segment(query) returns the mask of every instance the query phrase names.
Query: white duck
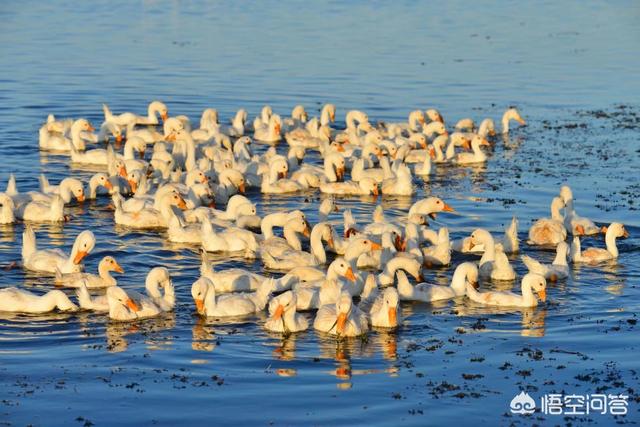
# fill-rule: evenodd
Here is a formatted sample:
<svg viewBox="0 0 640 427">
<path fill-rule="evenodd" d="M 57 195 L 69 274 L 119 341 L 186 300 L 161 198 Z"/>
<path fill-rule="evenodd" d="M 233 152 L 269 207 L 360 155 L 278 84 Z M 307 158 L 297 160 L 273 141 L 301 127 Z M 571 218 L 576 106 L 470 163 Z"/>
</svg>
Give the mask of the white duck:
<svg viewBox="0 0 640 427">
<path fill-rule="evenodd" d="M 398 289 L 401 300 L 406 301 L 417 301 L 428 302 L 452 299 L 466 294 L 466 287 L 467 283 L 476 286 L 478 281 L 478 270 L 475 263 L 466 262 L 457 266 L 454 272 L 450 285 L 446 286 L 424 283 L 419 283 L 412 287 L 403 271 L 398 271 Z"/>
<path fill-rule="evenodd" d="M 109 314 L 110 319 L 120 321 L 129 321 L 138 319 L 137 313 L 141 311 L 140 306 L 121 288 L 117 286 L 107 288 L 106 295 Z M 102 311 L 104 306 L 100 303 L 94 309 L 91 300 L 85 302 L 83 297 L 83 302 L 86 308 L 98 311 Z M 80 288 L 83 289 L 86 291 L 86 288 Z"/>
<path fill-rule="evenodd" d="M 125 273 L 122 268 L 112 256 L 105 256 L 100 262 L 98 266 L 98 275 L 90 273 L 84 273 L 80 272 L 63 274 L 57 269 L 55 281 L 57 285 L 68 287 L 78 288 L 83 284 L 88 288 L 94 289 L 97 288 L 103 288 L 117 285 L 117 281 L 109 272 L 114 271 L 120 273 Z"/>
<path fill-rule="evenodd" d="M 283 211 L 270 214 L 266 215 L 262 220 L 260 226 L 263 237 L 266 240 L 274 236 L 273 231 L 273 227 L 282 227 L 289 221 L 296 218 L 300 218 L 302 221 L 306 221 L 306 216 L 302 211 L 298 210 L 295 210 L 287 212 Z"/>
<path fill-rule="evenodd" d="M 436 244 L 432 246 L 422 248 L 423 262 L 427 267 L 438 266 L 444 266 L 449 264 L 451 260 L 451 243 L 449 237 L 449 232 L 447 227 L 441 227 L 438 231 L 438 239 Z"/>
<path fill-rule="evenodd" d="M 269 303 L 269 318 L 265 321 L 264 328 L 272 332 L 288 334 L 308 330 L 309 323 L 305 316 L 296 311 L 297 303 L 297 296 L 291 291 L 287 291 L 273 298 Z"/>
<path fill-rule="evenodd" d="M 372 178 L 365 178 L 358 182 L 349 181 L 345 182 L 337 182 L 331 183 L 327 182 L 320 185 L 320 192 L 328 194 L 351 195 L 362 195 L 366 196 L 370 195 L 379 196 L 378 184 Z"/>
<path fill-rule="evenodd" d="M 564 202 L 565 206 L 564 227 L 573 235 L 592 235 L 600 233 L 601 229 L 594 224 L 589 218 L 581 217 L 575 212 L 574 205 L 574 201 L 572 191 L 569 186 L 565 185 L 560 188 L 560 196 Z"/>
<path fill-rule="evenodd" d="M 254 234 L 250 231 L 234 227 L 218 232 L 214 230 L 212 224 L 208 221 L 203 221 L 201 225 L 202 245 L 207 252 L 244 252 L 244 256 L 248 258 L 254 258 L 259 247 Z"/>
<path fill-rule="evenodd" d="M 34 200 L 17 208 L 14 214 L 20 219 L 27 222 L 34 222 L 38 223 L 45 222 L 64 222 L 67 218 L 64 213 L 64 200 L 58 195 L 54 195 L 51 201 L 41 200 Z"/>
<path fill-rule="evenodd" d="M 44 150 L 60 152 L 70 152 L 72 144 L 77 150 L 84 150 L 86 146 L 82 136 L 82 132 L 91 132 L 95 130 L 91 124 L 85 119 L 77 119 L 71 127 L 71 140 L 62 135 L 55 133 L 50 133 L 48 129 L 44 126 L 40 129 L 39 138 L 39 146 L 41 150 Z"/>
<path fill-rule="evenodd" d="M 15 205 L 13 200 L 10 196 L 5 193 L 0 193 L 0 224 L 12 224 L 16 221 L 14 210 L 15 210 Z"/>
<path fill-rule="evenodd" d="M 515 273 L 502 249 L 501 244 L 496 244 L 492 235 L 486 230 L 478 228 L 472 232 L 470 242 L 472 247 L 477 244 L 483 244 L 485 249 L 479 264 L 479 272 L 481 277 L 490 277 L 495 280 L 513 280 L 515 277 Z"/>
<path fill-rule="evenodd" d="M 564 201 L 559 197 L 554 197 L 551 203 L 551 218 L 542 218 L 537 220 L 531 227 L 529 231 L 529 243 L 537 245 L 556 245 L 566 239 L 567 231 L 563 223 L 563 217 L 559 210 L 564 206 Z"/>
<path fill-rule="evenodd" d="M 302 244 L 297 234 L 301 234 L 306 237 L 310 237 L 310 232 L 308 224 L 306 220 L 299 218 L 295 218 L 286 222 L 284 226 L 283 238 L 275 236 L 269 238 L 263 241 L 260 246 L 260 251 L 268 251 L 273 256 L 279 256 L 284 252 L 292 249 L 299 251 L 302 249 Z"/>
<path fill-rule="evenodd" d="M 31 196 L 32 200 L 43 200 L 51 202 L 51 201 L 55 195 L 59 195 L 63 200 L 65 204 L 70 203 L 73 196 L 78 202 L 82 202 L 85 200 L 85 196 L 83 184 L 79 179 L 70 177 L 64 178 L 59 185 L 50 185 L 48 180 L 44 174 L 41 174 L 39 180 L 41 193 L 33 192 L 27 193 Z"/>
<path fill-rule="evenodd" d="M 489 142 L 485 139 L 477 135 L 472 138 L 471 145 L 473 152 L 471 153 L 464 153 L 466 152 L 458 153 L 454 159 L 455 163 L 464 165 L 465 164 L 474 164 L 486 162 L 487 158 L 486 154 L 482 151 L 481 146 L 490 146 Z"/>
<path fill-rule="evenodd" d="M 55 273 L 57 268 L 62 273 L 69 273 L 80 272 L 82 269 L 82 261 L 93 249 L 95 245 L 95 238 L 93 233 L 88 230 L 81 232 L 76 238 L 69 256 L 59 249 L 37 250 L 36 238 L 35 234 L 30 226 L 27 226 L 23 234 L 22 259 L 24 267 L 29 270 L 42 272 Z"/>
<path fill-rule="evenodd" d="M 283 251 L 278 251 L 268 246 L 261 250 L 260 254 L 263 262 L 267 268 L 278 270 L 284 270 L 288 271 L 299 266 L 316 266 L 326 263 L 327 258 L 323 242 L 324 241 L 331 245 L 333 244 L 333 235 L 331 226 L 325 223 L 320 223 L 313 228 L 310 240 L 311 253 L 304 251 L 291 248 Z"/>
<path fill-rule="evenodd" d="M 408 196 L 412 195 L 415 191 L 412 181 L 412 176 L 411 171 L 407 165 L 400 164 L 395 172 L 395 177 L 384 180 L 381 185 L 381 193 L 387 195 L 393 195 Z"/>
<path fill-rule="evenodd" d="M 521 295 L 509 291 L 502 292 L 498 291 L 478 292 L 471 284 L 467 284 L 466 295 L 473 301 L 485 305 L 515 307 L 534 307 L 539 304 L 533 292 L 535 291 L 542 302 L 546 301 L 546 281 L 544 277 L 540 275 L 532 273 L 528 273 L 523 278 L 521 284 Z"/>
<path fill-rule="evenodd" d="M 388 287 L 375 299 L 369 313 L 372 327 L 391 328 L 397 328 L 402 322 L 402 317 L 399 311 L 399 294 L 397 289 L 392 287 Z"/>
<path fill-rule="evenodd" d="M 566 242 L 561 242 L 557 245 L 555 258 L 552 264 L 543 264 L 536 260 L 526 255 L 522 255 L 521 258 L 523 262 L 528 268 L 529 272 L 539 274 L 545 277 L 548 281 L 555 282 L 559 280 L 563 280 L 567 278 L 569 274 L 569 270 L 567 262 L 567 256 L 570 248 Z"/>
<path fill-rule="evenodd" d="M 138 124 L 141 125 L 155 125 L 159 123 L 157 116 L 160 115 L 163 121 L 168 120 L 168 110 L 166 105 L 160 101 L 151 101 L 148 106 L 148 112 L 147 116 L 140 116 L 130 112 L 127 112 L 116 115 L 112 114 L 109 108 L 106 104 L 103 104 L 103 111 L 105 118 L 105 122 L 112 122 L 117 124 L 120 126 L 126 126 Z"/>
<path fill-rule="evenodd" d="M 201 260 L 200 275 L 209 279 L 214 285 L 216 292 L 220 293 L 241 292 L 253 291 L 257 290 L 258 286 L 268 278 L 239 268 L 229 268 L 218 271 L 214 271 L 208 258 L 206 250 L 201 249 Z"/>
<path fill-rule="evenodd" d="M 439 198 L 434 196 L 431 196 L 424 199 L 418 201 L 413 204 L 409 210 L 408 215 L 409 219 L 410 218 L 417 215 L 429 215 L 432 219 L 436 219 L 436 214 L 442 212 L 455 212 L 454 208 L 449 205 Z"/>
<path fill-rule="evenodd" d="M 114 190 L 114 186 L 110 179 L 105 173 L 100 172 L 93 175 L 90 180 L 88 185 L 89 191 L 86 197 L 91 200 L 97 199 L 98 194 L 98 189 L 102 187 L 107 190 L 107 194 Z M 120 190 L 118 187 L 118 191 Z"/>
<path fill-rule="evenodd" d="M 512 119 L 516 121 L 521 125 L 526 125 L 525 121 L 520 115 L 520 114 L 516 108 L 510 108 L 505 111 L 502 117 L 501 123 L 502 123 L 502 134 L 508 134 L 510 129 L 509 127 L 509 123 Z"/>
<path fill-rule="evenodd" d="M 343 292 L 338 300 L 335 304 L 331 304 L 323 305 L 318 311 L 313 325 L 316 330 L 340 337 L 353 337 L 365 334 L 369 329 L 367 317 L 358 307 L 353 304 L 351 295 L 347 292 Z"/>
<path fill-rule="evenodd" d="M 513 254 L 519 252 L 518 224 L 518 219 L 514 216 L 509 224 L 505 229 L 505 233 L 500 242 L 503 246 L 505 254 Z M 480 253 L 484 252 L 484 246 L 481 244 L 473 245 L 472 247 L 470 240 L 470 236 L 466 237 L 452 242 L 452 249 L 459 252 L 466 253 Z"/>
<path fill-rule="evenodd" d="M 69 299 L 65 293 L 59 290 L 52 290 L 43 295 L 37 295 L 25 290 L 14 287 L 0 289 L 0 312 L 37 313 L 47 313 L 55 310 L 64 311 L 75 311 L 79 308 Z"/>
<path fill-rule="evenodd" d="M 377 280 L 380 285 L 385 286 L 392 285 L 397 271 L 401 269 L 412 275 L 416 281 L 420 282 L 424 281 L 424 279 L 421 268 L 422 267 L 420 262 L 413 258 L 401 256 L 396 256 L 385 265 L 383 271 L 378 276 Z"/>
<path fill-rule="evenodd" d="M 279 116 L 273 114 L 269 119 L 268 124 L 259 127 L 255 129 L 254 134 L 254 139 L 259 141 L 270 142 L 276 142 L 281 140 L 281 122 Z"/>
<path fill-rule="evenodd" d="M 252 314 L 263 310 L 267 304 L 273 285 L 272 280 L 268 280 L 264 282 L 259 286 L 257 291 L 252 293 L 238 293 L 216 296 L 215 286 L 207 277 L 202 277 L 192 284 L 191 293 L 196 305 L 197 312 L 201 315 L 211 317 L 244 316 Z"/>
<path fill-rule="evenodd" d="M 623 224 L 615 222 L 609 225 L 609 227 L 602 227 L 605 234 L 606 249 L 593 247 L 582 251 L 581 248 L 579 237 L 575 235 L 571 250 L 571 257 L 574 263 L 587 263 L 594 264 L 600 262 L 618 258 L 619 252 L 616 243 L 616 238 L 628 238 L 629 234 Z"/>
<path fill-rule="evenodd" d="M 316 309 L 325 304 L 335 303 L 343 290 L 347 292 L 351 295 L 358 295 L 356 287 L 345 284 L 339 279 L 343 278 L 347 280 L 352 284 L 356 282 L 356 277 L 350 265 L 345 259 L 338 257 L 328 266 L 326 276 L 320 279 L 301 282 L 293 286 L 297 299 L 297 310 L 307 310 Z"/>
<path fill-rule="evenodd" d="M 115 208 L 115 212 L 114 216 L 116 224 L 123 225 L 128 227 L 137 229 L 158 228 L 167 228 L 169 220 L 172 214 L 172 206 L 176 206 L 181 209 L 186 209 L 186 204 L 183 198 L 175 192 L 169 192 L 159 199 L 159 209 L 146 207 L 134 212 L 128 212 L 124 210 L 122 203 L 122 197 L 118 194 L 114 194 L 112 198 Z"/>
</svg>

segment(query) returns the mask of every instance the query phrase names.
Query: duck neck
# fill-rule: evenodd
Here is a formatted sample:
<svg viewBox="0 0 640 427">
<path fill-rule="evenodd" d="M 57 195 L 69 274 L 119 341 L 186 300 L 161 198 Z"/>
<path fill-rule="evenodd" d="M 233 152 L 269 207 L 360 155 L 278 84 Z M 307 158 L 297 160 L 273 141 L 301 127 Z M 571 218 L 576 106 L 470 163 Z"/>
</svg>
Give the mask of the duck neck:
<svg viewBox="0 0 640 427">
<path fill-rule="evenodd" d="M 322 224 L 317 224 L 313 229 L 310 238 L 311 252 L 321 265 L 326 263 L 326 254 L 322 240 L 322 236 L 324 231 L 325 226 Z"/>
<path fill-rule="evenodd" d="M 522 295 L 526 306 L 533 306 L 537 305 L 537 301 L 535 296 L 533 293 L 531 286 L 523 280 L 521 286 Z"/>
<path fill-rule="evenodd" d="M 567 261 L 567 254 L 565 249 L 563 249 L 559 248 L 556 253 L 556 255 L 552 264 L 552 265 L 563 266 L 568 266 Z"/>
<path fill-rule="evenodd" d="M 336 174 L 334 162 L 332 161 L 330 157 L 327 157 L 324 162 L 324 172 L 329 182 L 337 182 L 338 180 L 337 174 Z"/>
<path fill-rule="evenodd" d="M 493 238 L 488 232 L 487 235 L 483 242 L 484 246 L 484 252 L 482 257 L 478 265 L 482 265 L 488 262 L 495 261 L 495 243 Z"/>
<path fill-rule="evenodd" d="M 479 160 L 483 160 L 487 159 L 485 154 L 482 150 L 480 146 L 480 144 L 481 143 L 473 141 L 475 142 L 472 145 L 472 147 L 474 154 L 475 159 Z"/>
<path fill-rule="evenodd" d="M 458 296 L 465 293 L 467 278 L 469 271 L 470 267 L 465 265 L 455 270 L 452 278 L 451 287 Z"/>
<path fill-rule="evenodd" d="M 613 233 L 613 231 L 610 227 L 606 234 L 605 238 L 607 251 L 615 258 L 617 258 L 619 254 L 619 252 L 616 243 L 616 237 Z"/>
<path fill-rule="evenodd" d="M 213 284 L 208 283 L 206 293 L 204 299 L 205 315 L 213 311 L 217 305 L 216 294 L 215 288 Z"/>
<path fill-rule="evenodd" d="M 134 159 L 134 149 L 133 144 L 135 140 L 135 139 L 132 138 L 128 138 L 127 141 L 124 146 L 123 152 L 123 156 L 125 160 L 130 160 Z"/>
<path fill-rule="evenodd" d="M 294 249 L 300 251 L 302 248 L 301 242 L 296 231 L 292 228 L 288 226 L 285 226 L 284 229 L 283 233 L 284 237 L 289 245 Z"/>
</svg>

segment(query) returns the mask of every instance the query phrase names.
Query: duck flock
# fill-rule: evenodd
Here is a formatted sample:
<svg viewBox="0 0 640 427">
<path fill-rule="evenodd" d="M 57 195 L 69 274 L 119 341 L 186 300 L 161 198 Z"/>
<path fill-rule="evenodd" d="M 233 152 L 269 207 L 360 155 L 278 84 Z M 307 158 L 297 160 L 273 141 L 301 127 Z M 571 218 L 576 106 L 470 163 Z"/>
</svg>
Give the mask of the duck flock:
<svg viewBox="0 0 640 427">
<path fill-rule="evenodd" d="M 229 123 L 220 123 L 216 109 L 204 109 L 197 129 L 186 116 L 170 117 L 166 104 L 156 101 L 149 103 L 147 117 L 128 112 L 116 114 L 103 104 L 104 121 L 97 131 L 86 118 L 61 120 L 51 115 L 39 130 L 39 149 L 68 156 L 69 162 L 95 173 L 87 184 L 69 176 L 54 186 L 42 174 L 39 191 L 20 192 L 12 175 L 1 198 L 0 223 L 26 222 L 22 238 L 22 268 L 50 275 L 55 289 L 41 296 L 18 287 L 0 288 L 0 311 L 28 313 L 85 310 L 107 313 L 115 321 L 131 321 L 153 317 L 176 308 L 176 296 L 169 269 L 157 266 L 148 272 L 144 291 L 120 287 L 110 272 L 124 272 L 115 253 L 100 260 L 98 274 L 83 272 L 83 262 L 97 243 L 91 230 L 81 231 L 69 253 L 41 247 L 30 224 L 67 221 L 66 206 L 76 200 L 111 197 L 115 224 L 167 237 L 171 242 L 198 245 L 201 253 L 200 277 L 194 277 L 191 292 L 195 311 L 206 317 L 248 316 L 267 309 L 266 330 L 286 334 L 309 329 L 309 321 L 299 312 L 316 310 L 313 329 L 341 337 L 364 335 L 371 327 L 396 328 L 402 323 L 399 301 L 432 301 L 466 297 L 485 306 L 532 307 L 545 300 L 547 281 L 565 280 L 569 274 L 568 262 L 593 263 L 617 259 L 616 239 L 629 236 L 620 222 L 601 228 L 574 212 L 572 190 L 564 185 L 551 203 L 551 217 L 536 220 L 528 231 L 529 244 L 556 248 L 553 264 L 543 264 L 526 254 L 520 257 L 530 272 L 522 277 L 520 292 L 490 291 L 492 281 L 516 281 L 516 274 L 507 256 L 520 251 L 516 217 L 500 237 L 479 228 L 463 239 L 451 241 L 448 228 L 430 229 L 428 219 L 455 210 L 440 197 L 432 196 L 416 201 L 400 220 L 387 220 L 380 205 L 373 211 L 371 223 L 358 225 L 349 209 L 338 214 L 339 197 L 413 196 L 415 175 L 427 180 L 434 167 L 462 167 L 487 161 L 483 147 L 491 147 L 496 133 L 493 119 L 484 119 L 477 127 L 472 119 L 459 120 L 449 131 L 441 114 L 435 109 L 411 111 L 406 122 L 372 124 L 364 111 L 347 111 L 344 129 L 334 129 L 336 106 L 324 104 L 319 117 L 309 118 L 303 106 L 295 106 L 290 117 L 282 118 L 266 106 L 250 125 L 242 108 Z M 319 222 L 313 226 L 299 209 L 260 215 L 252 201 L 243 194 L 250 187 L 266 194 L 294 195 L 315 190 L 327 195 L 319 206 Z M 221 253 L 259 260 L 270 273 L 264 275 L 237 268 L 215 271 L 206 254 Z M 436 285 L 425 279 L 429 268 L 450 266 L 454 272 L 449 286 Z M 605 233 L 606 248 L 580 249 L 580 236 Z M 518 111 L 510 107 L 501 118 L 501 133 L 508 133 L 511 121 L 526 125 Z M 479 261 L 452 265 L 452 251 L 479 255 Z M 318 151 L 323 165 L 305 162 L 306 153 Z M 272 145 L 259 156 L 251 151 L 254 142 Z M 329 216 L 343 215 L 344 227 L 337 227 Z M 75 296 L 61 290 L 75 287 Z M 571 247 L 565 242 L 572 235 Z"/>
</svg>

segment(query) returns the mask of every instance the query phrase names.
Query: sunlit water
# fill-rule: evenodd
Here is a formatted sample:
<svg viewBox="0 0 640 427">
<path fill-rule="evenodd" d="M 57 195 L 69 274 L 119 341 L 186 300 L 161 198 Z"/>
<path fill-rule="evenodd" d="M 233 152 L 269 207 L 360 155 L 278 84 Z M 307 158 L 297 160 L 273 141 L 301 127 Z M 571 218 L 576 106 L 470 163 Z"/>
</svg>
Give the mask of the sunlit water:
<svg viewBox="0 0 640 427">
<path fill-rule="evenodd" d="M 639 78 L 637 6 L 509 2 L 505 4 L 396 2 L 392 4 L 337 2 L 310 5 L 302 2 L 220 3 L 146 1 L 133 5 L 126 2 L 47 2 L 0 4 L 0 180 L 15 172 L 21 191 L 35 189 L 40 171 L 56 182 L 71 173 L 86 180 L 91 174 L 69 169 L 65 158 L 38 153 L 37 130 L 48 113 L 102 122 L 100 104 L 107 101 L 114 111 L 145 111 L 147 101 L 158 98 L 168 103 L 171 114 L 187 114 L 195 121 L 204 107 L 216 107 L 225 120 L 243 106 L 253 117 L 266 102 L 283 115 L 299 102 L 315 113 L 324 101 L 337 104 L 339 118 L 350 108 L 365 109 L 373 120 L 403 120 L 412 108 L 438 107 L 450 124 L 463 117 L 497 119 L 508 105 L 517 105 L 530 124 L 497 141 L 486 168 L 439 168 L 428 183 L 416 179 L 419 192 L 411 200 L 382 198 L 387 217 L 403 216 L 411 203 L 429 193 L 439 195 L 456 208 L 458 215 L 440 215 L 435 226 L 447 225 L 456 239 L 480 225 L 500 234 L 513 215 L 519 217 L 522 240 L 533 219 L 548 215 L 548 203 L 563 182 L 573 186 L 578 212 L 604 225 L 614 220 L 626 223 L 632 237 L 622 242 L 618 264 L 576 268 L 568 282 L 550 286 L 547 305 L 531 310 L 497 310 L 479 307 L 463 299 L 436 305 L 403 303 L 404 325 L 397 333 L 371 332 L 366 340 L 339 342 L 310 331 L 283 340 L 262 330 L 263 315 L 225 324 L 196 318 L 188 289 L 198 274 L 197 248 L 168 245 L 162 233 L 138 233 L 114 226 L 107 199 L 68 208 L 73 220 L 63 226 L 37 226 L 39 245 L 69 248 L 78 231 L 91 228 L 99 240 L 85 267 L 94 272 L 102 256 L 113 253 L 128 272 L 118 280 L 125 288 L 141 288 L 150 265 L 167 265 L 177 288 L 178 304 L 174 314 L 134 324 L 114 323 L 102 315 L 4 316 L 0 322 L 0 421 L 10 425 L 192 424 L 203 419 L 210 424 L 439 424 L 462 418 L 464 424 L 556 423 L 593 421 L 605 425 L 638 420 L 637 329 L 640 221 L 637 214 L 639 186 L 638 104 Z M 539 413 L 526 417 L 509 414 L 509 401 L 522 389 L 537 398 L 546 393 L 624 393 L 631 396 L 627 418 L 593 415 L 567 419 Z M 281 209 L 302 208 L 315 223 L 319 194 L 269 198 L 252 189 L 249 194 L 262 215 Z M 2 286 L 17 285 L 42 293 L 51 287 L 52 278 L 14 269 L 3 272 Z M 0 229 L 0 264 L 19 261 L 22 224 Z M 352 208 L 360 222 L 368 221 L 376 200 L 351 198 L 338 201 L 342 208 Z M 215 267 L 242 266 L 259 272 L 262 265 L 218 256 Z M 428 280 L 446 284 L 451 268 L 433 271 Z M 554 255 L 524 245 L 523 251 L 548 262 Z M 517 257 L 511 258 L 520 276 L 525 269 Z M 586 239 L 582 245 L 603 245 L 602 239 Z M 473 257 L 454 256 L 452 265 Z"/>
</svg>

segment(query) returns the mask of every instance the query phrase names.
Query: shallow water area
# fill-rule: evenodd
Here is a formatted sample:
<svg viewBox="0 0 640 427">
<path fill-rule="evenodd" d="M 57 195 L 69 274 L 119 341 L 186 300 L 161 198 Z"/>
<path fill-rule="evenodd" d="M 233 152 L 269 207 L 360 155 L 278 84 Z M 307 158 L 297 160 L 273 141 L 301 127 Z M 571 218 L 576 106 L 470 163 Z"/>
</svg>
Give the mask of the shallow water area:
<svg viewBox="0 0 640 427">
<path fill-rule="evenodd" d="M 488 164 L 477 167 L 437 167 L 428 181 L 415 177 L 415 197 L 339 197 L 339 209 L 352 209 L 360 225 L 369 222 L 374 207 L 381 202 L 389 219 L 403 217 L 412 203 L 430 193 L 441 197 L 457 211 L 438 215 L 431 227 L 449 226 L 452 239 L 465 236 L 478 226 L 500 235 L 513 216 L 518 217 L 522 252 L 549 263 L 555 254 L 524 244 L 531 221 L 549 214 L 549 203 L 564 182 L 572 185 L 578 212 L 602 225 L 622 221 L 632 236 L 619 242 L 619 262 L 573 268 L 569 280 L 548 286 L 546 303 L 534 309 L 492 309 L 461 299 L 439 304 L 403 303 L 404 325 L 397 331 L 374 330 L 364 339 L 337 340 L 311 330 L 284 338 L 264 331 L 265 314 L 221 321 L 196 317 L 189 286 L 199 275 L 199 248 L 166 242 L 166 232 L 138 232 L 115 226 L 107 198 L 68 207 L 72 220 L 64 225 L 35 225 L 39 246 L 69 250 L 77 233 L 89 227 L 97 236 L 96 248 L 86 260 L 86 271 L 95 272 L 102 256 L 114 255 L 127 273 L 116 278 L 125 289 L 141 289 L 150 266 L 163 265 L 170 269 L 178 299 L 175 312 L 155 319 L 131 323 L 115 322 L 97 314 L 0 315 L 0 425 L 177 425 L 208 421 L 215 424 L 335 425 L 444 424 L 455 416 L 462 425 L 481 423 L 496 425 L 638 423 L 640 416 L 637 313 L 640 307 L 639 127 L 640 59 L 634 53 L 640 36 L 636 5 L 541 2 L 533 4 L 333 2 L 303 6 L 291 1 L 267 3 L 137 2 L 6 4 L 0 5 L 0 189 L 12 171 L 22 192 L 37 189 L 40 172 L 56 183 L 70 174 L 87 181 L 92 173 L 69 167 L 68 157 L 38 152 L 37 131 L 49 112 L 61 117 L 86 117 L 95 125 L 102 123 L 101 102 L 107 102 L 113 110 L 143 113 L 149 100 L 162 99 L 172 115 L 186 114 L 196 123 L 203 108 L 214 107 L 226 121 L 240 108 L 247 108 L 251 121 L 266 102 L 284 116 L 299 102 L 314 116 L 324 102 L 336 103 L 339 122 L 352 107 L 366 111 L 372 121 L 403 121 L 412 109 L 438 107 L 450 126 L 463 117 L 498 119 L 507 106 L 516 104 L 529 124 L 494 139 Z M 509 403 L 522 389 L 538 400 L 547 393 L 583 394 L 606 393 L 629 395 L 628 414 L 624 417 L 594 414 L 567 417 L 537 413 L 525 416 L 510 414 Z M 262 196 L 256 188 L 247 192 L 261 216 L 282 209 L 303 209 L 312 225 L 318 221 L 319 192 L 290 196 Z M 52 277 L 17 268 L 3 270 L 1 286 L 21 286 L 39 293 L 52 288 Z M 22 225 L 0 226 L 0 268 L 20 261 Z M 210 255 L 216 269 L 240 267 L 262 272 L 262 264 L 237 257 Z M 430 270 L 426 280 L 447 284 L 456 265 L 475 256 L 454 254 L 451 267 Z M 583 247 L 604 245 L 602 237 L 583 238 Z M 526 270 L 517 255 L 510 259 L 520 278 Z M 319 163 L 318 153 L 310 152 L 304 161 Z M 329 218 L 341 230 L 341 212 Z M 509 288 L 512 284 L 484 284 L 485 288 Z"/>
</svg>

